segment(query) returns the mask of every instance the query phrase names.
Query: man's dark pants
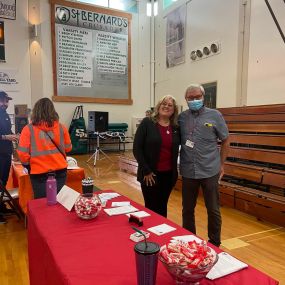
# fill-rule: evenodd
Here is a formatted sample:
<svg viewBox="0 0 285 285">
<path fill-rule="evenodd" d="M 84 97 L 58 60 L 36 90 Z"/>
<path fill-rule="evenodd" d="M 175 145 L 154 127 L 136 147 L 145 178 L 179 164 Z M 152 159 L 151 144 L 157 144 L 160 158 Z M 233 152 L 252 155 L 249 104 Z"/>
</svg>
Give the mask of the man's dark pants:
<svg viewBox="0 0 285 285">
<path fill-rule="evenodd" d="M 197 200 L 200 185 L 203 191 L 203 194 L 208 216 L 208 233 L 209 241 L 215 245 L 219 246 L 221 242 L 221 223 L 222 225 L 220 210 L 219 194 L 218 185 L 219 174 L 212 177 L 201 179 L 194 179 L 183 177 L 182 180 L 182 202 L 183 208 L 182 212 L 183 220 L 183 227 L 196 234 L 195 219 L 195 208 Z"/>
<path fill-rule="evenodd" d="M 6 186 L 9 176 L 10 169 L 11 165 L 11 155 L 9 154 L 0 154 L 0 179 L 1 179 L 4 186 Z M 7 210 L 5 204 L 0 204 L 0 213 L 4 212 Z M 2 218 L 3 220 L 3 217 Z"/>
<path fill-rule="evenodd" d="M 7 185 L 6 184 L 8 180 L 11 164 L 11 155 L 9 154 L 0 154 L 0 178 L 2 181 L 3 185 Z"/>
</svg>

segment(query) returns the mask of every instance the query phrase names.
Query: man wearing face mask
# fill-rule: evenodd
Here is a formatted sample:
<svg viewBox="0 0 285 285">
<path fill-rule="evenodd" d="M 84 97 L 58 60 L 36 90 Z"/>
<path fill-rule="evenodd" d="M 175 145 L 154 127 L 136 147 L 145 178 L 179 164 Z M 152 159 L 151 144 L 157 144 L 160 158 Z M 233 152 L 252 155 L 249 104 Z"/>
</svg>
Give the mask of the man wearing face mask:
<svg viewBox="0 0 285 285">
<path fill-rule="evenodd" d="M 180 126 L 181 136 L 180 167 L 180 173 L 182 177 L 182 200 L 183 208 L 182 212 L 183 220 L 183 227 L 196 234 L 195 219 L 195 208 L 200 186 L 202 189 L 208 216 L 208 232 L 209 242 L 220 247 L 221 239 L 221 220 L 218 184 L 224 173 L 224 162 L 226 158 L 228 147 L 228 129 L 224 119 L 219 111 L 205 107 L 204 104 L 204 98 L 205 92 L 202 86 L 195 84 L 188 87 L 185 93 L 185 98 L 189 109 L 181 113 L 178 120 Z M 218 141 L 221 141 L 221 146 L 219 151 L 218 145 Z"/>
<path fill-rule="evenodd" d="M 17 135 L 12 134 L 11 127 L 11 123 L 10 118 L 6 111 L 7 107 L 8 109 L 9 100 L 12 100 L 12 98 L 8 96 L 8 94 L 3 91 L 0 91 L 0 178 L 3 184 L 6 185 L 9 175 L 11 164 L 11 157 L 13 149 L 12 141 L 17 141 L 18 137 Z M 0 223 L 6 223 L 6 221 L 2 214 L 10 211 L 6 208 L 4 204 L 0 204 Z"/>
</svg>

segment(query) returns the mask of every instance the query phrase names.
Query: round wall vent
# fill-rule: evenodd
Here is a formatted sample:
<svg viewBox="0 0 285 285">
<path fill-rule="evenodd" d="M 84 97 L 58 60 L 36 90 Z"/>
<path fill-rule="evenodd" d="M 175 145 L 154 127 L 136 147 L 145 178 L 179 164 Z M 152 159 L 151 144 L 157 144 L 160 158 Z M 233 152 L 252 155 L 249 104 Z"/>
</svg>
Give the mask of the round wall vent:
<svg viewBox="0 0 285 285">
<path fill-rule="evenodd" d="M 192 51 L 190 55 L 190 57 L 192 60 L 196 60 L 197 58 L 196 51 Z"/>
<path fill-rule="evenodd" d="M 204 47 L 203 49 L 203 53 L 208 56 L 211 52 L 209 48 L 208 47 Z"/>
<path fill-rule="evenodd" d="M 214 44 L 211 44 L 210 48 L 213 53 L 217 53 L 219 51 L 219 47 L 216 43 L 212 43 Z"/>
<path fill-rule="evenodd" d="M 197 50 L 196 53 L 196 55 L 200 58 L 204 57 L 203 56 L 203 52 L 201 50 Z"/>
</svg>

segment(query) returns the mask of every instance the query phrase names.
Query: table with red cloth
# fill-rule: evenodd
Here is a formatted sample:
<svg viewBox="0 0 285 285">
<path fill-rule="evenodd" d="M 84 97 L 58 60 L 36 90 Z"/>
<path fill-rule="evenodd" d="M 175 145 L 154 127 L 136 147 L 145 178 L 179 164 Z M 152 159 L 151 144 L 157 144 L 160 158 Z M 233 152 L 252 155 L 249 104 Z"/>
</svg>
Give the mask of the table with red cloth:
<svg viewBox="0 0 285 285">
<path fill-rule="evenodd" d="M 18 163 L 12 162 L 9 178 L 6 186 L 8 190 L 17 187 L 19 190 L 19 204 L 21 208 L 26 215 L 27 211 L 27 207 L 28 201 L 33 199 L 33 192 L 31 183 L 30 178 L 28 174 L 24 173 L 24 169 L 22 165 Z M 77 169 L 67 170 L 67 176 L 66 185 L 75 190 L 81 192 L 82 187 L 81 186 L 81 180 L 85 178 L 85 173 L 83 168 L 79 168 Z"/>
<path fill-rule="evenodd" d="M 28 244 L 30 285 L 62 285 L 66 284 L 73 285 L 87 285 L 91 284 L 110 285 L 131 285 L 136 284 L 136 272 L 134 247 L 135 243 L 128 238 L 133 231 L 126 215 L 109 216 L 102 210 L 94 220 L 83 220 L 78 218 L 73 209 L 70 213 L 61 205 L 47 206 L 45 197 L 44 199 L 31 200 L 28 205 Z M 201 285 L 209 284 L 224 285 L 246 285 L 250 284 L 267 285 L 279 284 L 275 280 L 254 268 L 250 266 L 248 268 L 212 281 L 207 279 L 202 280 Z M 144 225 L 139 229 L 146 230 L 150 227 L 165 223 L 176 228 L 173 232 L 159 236 L 151 233 L 149 240 L 157 242 L 162 245 L 169 241 L 172 236 L 187 235 L 189 232 L 171 221 L 151 211 L 123 196 L 107 201 L 107 208 L 111 206 L 112 201 L 131 201 L 131 205 L 141 210 L 147 211 L 151 216 L 144 218 Z M 174 281 L 159 261 L 157 273 L 157 285 L 175 285 Z M 213 246 L 216 251 L 220 252 L 221 250 Z"/>
</svg>

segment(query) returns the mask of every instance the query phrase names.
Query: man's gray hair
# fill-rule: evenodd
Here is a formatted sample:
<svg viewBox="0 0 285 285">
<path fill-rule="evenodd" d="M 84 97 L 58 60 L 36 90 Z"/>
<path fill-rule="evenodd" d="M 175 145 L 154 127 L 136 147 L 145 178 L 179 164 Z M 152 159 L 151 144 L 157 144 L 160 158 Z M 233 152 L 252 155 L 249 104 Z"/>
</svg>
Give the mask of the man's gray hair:
<svg viewBox="0 0 285 285">
<path fill-rule="evenodd" d="M 192 84 L 186 89 L 185 94 L 185 98 L 187 94 L 187 93 L 193 90 L 195 90 L 199 89 L 204 97 L 205 95 L 205 91 L 202 85 L 196 84 Z"/>
</svg>

